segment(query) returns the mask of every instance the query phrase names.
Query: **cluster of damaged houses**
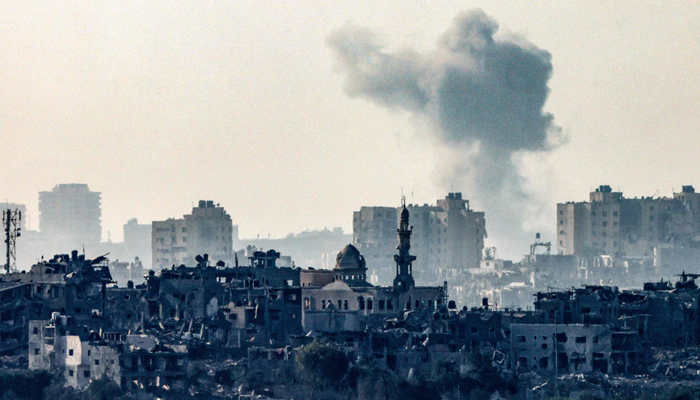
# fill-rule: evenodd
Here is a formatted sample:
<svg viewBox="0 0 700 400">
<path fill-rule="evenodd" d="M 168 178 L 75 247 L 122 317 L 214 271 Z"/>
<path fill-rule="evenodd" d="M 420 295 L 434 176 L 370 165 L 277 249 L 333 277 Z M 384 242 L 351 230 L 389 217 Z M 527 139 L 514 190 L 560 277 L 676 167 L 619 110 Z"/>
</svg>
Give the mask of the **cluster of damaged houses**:
<svg viewBox="0 0 700 400">
<path fill-rule="evenodd" d="M 222 263 L 212 264 L 206 255 L 197 258 L 197 266 L 179 266 L 148 273 L 143 284 L 118 287 L 113 281 L 106 258 L 87 259 L 76 252 L 36 263 L 29 272 L 0 275 L 0 353 L 28 351 L 29 368 L 59 371 L 71 386 L 84 386 L 94 379 L 107 376 L 124 388 L 176 388 L 184 386 L 188 358 L 220 358 L 245 356 L 258 359 L 293 358 L 293 349 L 320 337 L 336 345 L 357 360 L 376 360 L 395 370 L 442 367 L 462 369 L 471 351 L 490 352 L 495 362 L 514 371 L 634 373 L 642 372 L 650 365 L 650 348 L 697 346 L 700 341 L 700 291 L 695 284 L 696 275 L 684 274 L 675 286 L 667 282 L 648 284 L 640 291 L 619 291 L 616 287 L 598 286 L 537 294 L 534 311 L 494 309 L 485 298 L 480 307 L 458 309 L 454 301 L 448 301 L 447 286 L 417 286 L 413 278 L 408 209 L 401 209 L 395 282 L 389 288 L 368 284 L 366 259 L 350 244 L 338 254 L 334 270 L 306 269 L 276 266 L 280 254 L 273 250 L 253 253 L 248 266 L 225 267 Z"/>
</svg>

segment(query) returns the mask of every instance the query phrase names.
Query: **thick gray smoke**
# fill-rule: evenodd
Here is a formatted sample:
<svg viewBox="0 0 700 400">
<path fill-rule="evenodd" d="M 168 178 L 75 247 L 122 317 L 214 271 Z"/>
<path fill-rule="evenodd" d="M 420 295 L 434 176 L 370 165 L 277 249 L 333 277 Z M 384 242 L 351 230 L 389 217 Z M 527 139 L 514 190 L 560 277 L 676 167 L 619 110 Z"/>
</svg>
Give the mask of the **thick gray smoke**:
<svg viewBox="0 0 700 400">
<path fill-rule="evenodd" d="M 553 115 L 542 112 L 549 90 L 547 84 L 552 72 L 551 55 L 519 38 L 500 40 L 495 37 L 499 25 L 480 10 L 461 14 L 455 18 L 454 24 L 438 42 L 436 50 L 425 55 L 412 50 L 389 52 L 379 45 L 372 33 L 364 29 L 348 26 L 329 34 L 328 43 L 336 53 L 338 68 L 346 77 L 345 91 L 349 96 L 366 98 L 384 107 L 402 109 L 424 118 L 432 125 L 431 139 L 437 139 L 436 151 L 442 152 L 436 174 L 443 186 L 454 185 L 456 190 L 460 188 L 486 211 L 489 235 L 498 245 L 517 253 L 524 251 L 532 238 L 524 233 L 525 214 L 538 206 L 528 193 L 526 180 L 521 174 L 518 159 L 525 153 L 550 151 L 561 138 L 560 129 L 553 124 Z"/>
</svg>

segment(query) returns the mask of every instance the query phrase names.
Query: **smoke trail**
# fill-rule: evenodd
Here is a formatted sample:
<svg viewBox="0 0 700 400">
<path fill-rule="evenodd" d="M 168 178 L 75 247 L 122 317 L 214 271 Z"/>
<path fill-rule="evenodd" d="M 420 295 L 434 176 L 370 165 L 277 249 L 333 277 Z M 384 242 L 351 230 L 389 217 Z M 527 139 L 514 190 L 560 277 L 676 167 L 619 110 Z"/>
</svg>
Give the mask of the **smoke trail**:
<svg viewBox="0 0 700 400">
<path fill-rule="evenodd" d="M 527 181 L 519 171 L 518 159 L 521 154 L 550 151 L 563 141 L 560 130 L 553 122 L 553 115 L 542 112 L 549 90 L 547 84 L 552 72 L 551 55 L 520 38 L 501 40 L 494 38 L 499 26 L 481 10 L 458 14 L 453 25 L 438 42 L 436 50 L 428 54 L 422 54 L 410 49 L 389 53 L 380 46 L 370 31 L 352 26 L 346 26 L 330 34 L 326 41 L 336 54 L 337 67 L 345 77 L 345 91 L 349 96 L 366 98 L 384 107 L 402 109 L 424 118 L 434 126 L 431 135 L 437 141 L 442 160 L 436 171 L 441 184 L 453 183 L 472 188 L 470 195 L 487 213 L 489 234 L 500 246 L 521 245 L 531 239 L 523 237 L 524 214 L 531 209 L 534 200 L 527 190 Z"/>
</svg>

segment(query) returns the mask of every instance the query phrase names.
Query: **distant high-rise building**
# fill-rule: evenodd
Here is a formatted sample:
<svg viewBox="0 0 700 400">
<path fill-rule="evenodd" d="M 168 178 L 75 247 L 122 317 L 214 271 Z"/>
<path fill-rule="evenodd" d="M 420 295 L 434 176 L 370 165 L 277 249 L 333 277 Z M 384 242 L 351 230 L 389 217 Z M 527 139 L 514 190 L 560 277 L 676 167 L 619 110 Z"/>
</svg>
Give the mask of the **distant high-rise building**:
<svg viewBox="0 0 700 400">
<path fill-rule="evenodd" d="M 152 267 L 157 270 L 180 264 L 193 265 L 195 257 L 199 255 L 208 254 L 211 261 L 215 262 L 221 260 L 228 264 L 232 263 L 233 251 L 234 227 L 230 216 L 223 208 L 210 201 L 201 200 L 198 207 L 194 207 L 191 214 L 186 215 L 181 219 L 170 219 L 163 221 L 153 221 L 152 228 Z"/>
<path fill-rule="evenodd" d="M 152 252 L 151 247 L 151 242 L 152 224 L 139 224 L 137 219 L 134 218 L 128 221 L 123 227 L 124 244 L 126 247 L 126 251 L 133 257 L 138 257 L 144 263 L 146 268 L 150 268 L 150 256 Z"/>
<path fill-rule="evenodd" d="M 571 202 L 557 204 L 557 252 L 564 255 L 594 255 L 599 254 L 638 257 L 653 255 L 654 248 L 660 245 L 684 245 L 696 240 L 700 225 L 700 197 L 691 186 L 684 186 L 682 193 L 674 193 L 674 198 L 658 197 L 625 198 L 621 192 L 613 192 L 610 186 L 602 185 L 589 195 L 589 202 Z"/>
<path fill-rule="evenodd" d="M 59 184 L 50 191 L 39 192 L 39 226 L 42 235 L 53 243 L 53 249 L 66 252 L 72 249 L 94 246 L 101 242 L 101 192 L 91 192 L 86 184 Z"/>
<path fill-rule="evenodd" d="M 412 253 L 418 258 L 413 264 L 413 274 L 417 280 L 433 281 L 441 269 L 462 269 L 479 267 L 484 246 L 484 240 L 487 236 L 484 213 L 470 209 L 468 200 L 462 198 L 462 193 L 449 193 L 445 198 L 437 201 L 437 205 L 407 205 L 406 209 L 410 212 L 412 225 Z M 397 247 L 396 230 L 398 226 L 400 208 L 390 207 L 363 207 L 353 214 L 353 242 L 364 255 L 369 266 L 375 268 L 380 280 L 393 279 L 393 255 Z"/>
</svg>

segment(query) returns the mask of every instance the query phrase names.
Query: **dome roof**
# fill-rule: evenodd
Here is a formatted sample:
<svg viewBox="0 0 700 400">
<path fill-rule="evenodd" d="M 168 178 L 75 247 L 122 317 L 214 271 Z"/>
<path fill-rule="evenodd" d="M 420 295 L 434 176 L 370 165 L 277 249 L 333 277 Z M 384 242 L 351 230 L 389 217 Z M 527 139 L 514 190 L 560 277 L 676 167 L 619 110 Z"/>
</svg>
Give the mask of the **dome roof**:
<svg viewBox="0 0 700 400">
<path fill-rule="evenodd" d="M 364 258 L 356 247 L 351 244 L 349 244 L 339 252 L 336 258 L 336 262 L 335 269 L 365 269 L 365 262 Z"/>
</svg>

